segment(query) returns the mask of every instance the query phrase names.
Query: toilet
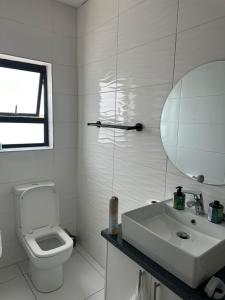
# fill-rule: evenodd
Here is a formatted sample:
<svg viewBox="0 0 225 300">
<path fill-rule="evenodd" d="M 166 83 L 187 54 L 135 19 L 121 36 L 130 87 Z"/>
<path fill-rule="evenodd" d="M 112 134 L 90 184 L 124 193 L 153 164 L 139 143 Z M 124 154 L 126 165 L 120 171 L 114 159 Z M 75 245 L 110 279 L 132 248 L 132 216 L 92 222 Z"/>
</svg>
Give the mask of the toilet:
<svg viewBox="0 0 225 300">
<path fill-rule="evenodd" d="M 55 187 L 55 182 L 43 182 L 20 185 L 14 187 L 14 191 L 16 207 L 17 227 L 17 234 L 29 258 L 29 271 L 32 282 L 38 291 L 43 292 L 51 292 L 60 288 L 63 284 L 63 264 L 71 257 L 73 246 L 73 241 L 64 230 L 60 227 L 59 214 L 59 203 Z"/>
</svg>

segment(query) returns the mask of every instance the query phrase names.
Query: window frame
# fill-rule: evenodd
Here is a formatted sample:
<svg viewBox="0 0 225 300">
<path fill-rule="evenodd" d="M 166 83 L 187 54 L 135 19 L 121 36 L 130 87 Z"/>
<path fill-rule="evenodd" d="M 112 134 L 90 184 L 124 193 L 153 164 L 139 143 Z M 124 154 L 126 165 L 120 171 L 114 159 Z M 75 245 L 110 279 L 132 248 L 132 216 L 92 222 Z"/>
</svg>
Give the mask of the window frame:
<svg viewBox="0 0 225 300">
<path fill-rule="evenodd" d="M 36 114 L 28 113 L 6 113 L 0 112 L 0 123 L 21 123 L 44 124 L 44 143 L 8 144 L 1 144 L 1 151 L 20 150 L 33 150 L 47 148 L 52 148 L 50 144 L 49 119 L 49 90 L 48 83 L 49 79 L 48 72 L 48 68 L 49 64 L 34 63 L 33 61 L 24 59 L 20 60 L 15 58 L 11 59 L 11 57 L 2 58 L 3 55 L 0 55 L 0 67 L 12 69 L 21 70 L 39 73 L 40 77 L 38 90 L 37 101 Z M 43 97 L 44 105 L 44 118 L 39 117 L 40 107 L 41 103 L 42 89 L 44 89 Z"/>
</svg>

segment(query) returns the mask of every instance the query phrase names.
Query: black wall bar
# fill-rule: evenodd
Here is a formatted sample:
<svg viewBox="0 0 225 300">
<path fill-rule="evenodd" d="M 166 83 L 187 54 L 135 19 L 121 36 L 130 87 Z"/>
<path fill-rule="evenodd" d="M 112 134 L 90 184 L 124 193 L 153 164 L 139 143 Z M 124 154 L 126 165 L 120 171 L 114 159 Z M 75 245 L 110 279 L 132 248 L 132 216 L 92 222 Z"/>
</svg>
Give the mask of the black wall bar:
<svg viewBox="0 0 225 300">
<path fill-rule="evenodd" d="M 131 130 L 142 131 L 143 127 L 144 126 L 140 123 L 138 123 L 134 126 L 117 125 L 115 124 L 103 124 L 99 121 L 95 122 L 97 123 L 89 123 L 86 125 L 91 126 L 95 126 L 99 128 L 103 127 L 106 128 L 114 128 L 127 130 Z"/>
</svg>

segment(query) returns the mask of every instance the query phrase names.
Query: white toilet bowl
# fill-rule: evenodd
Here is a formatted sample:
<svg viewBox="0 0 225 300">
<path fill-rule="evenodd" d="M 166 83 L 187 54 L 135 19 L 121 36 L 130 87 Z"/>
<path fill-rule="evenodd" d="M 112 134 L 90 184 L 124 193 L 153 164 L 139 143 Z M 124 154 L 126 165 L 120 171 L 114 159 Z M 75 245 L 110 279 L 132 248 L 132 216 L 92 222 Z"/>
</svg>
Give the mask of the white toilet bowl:
<svg viewBox="0 0 225 300">
<path fill-rule="evenodd" d="M 51 292 L 61 287 L 63 283 L 63 263 L 68 260 L 72 253 L 73 245 L 73 241 L 63 229 L 59 227 L 58 212 L 58 207 L 55 194 L 54 183 L 50 182 L 31 185 L 27 185 L 15 187 L 18 224 L 17 232 L 20 240 L 29 257 L 30 275 L 34 286 L 41 292 Z M 43 227 L 39 225 L 43 223 Z"/>
<path fill-rule="evenodd" d="M 68 236 L 66 232 L 59 227 L 43 227 L 45 228 L 38 229 L 29 234 L 23 236 L 23 244 L 25 249 L 28 254 L 30 261 L 30 273 L 32 281 L 37 289 L 42 292 L 49 292 L 57 289 L 62 286 L 63 282 L 63 263 L 67 261 L 72 254 L 73 244 L 72 239 Z"/>
</svg>

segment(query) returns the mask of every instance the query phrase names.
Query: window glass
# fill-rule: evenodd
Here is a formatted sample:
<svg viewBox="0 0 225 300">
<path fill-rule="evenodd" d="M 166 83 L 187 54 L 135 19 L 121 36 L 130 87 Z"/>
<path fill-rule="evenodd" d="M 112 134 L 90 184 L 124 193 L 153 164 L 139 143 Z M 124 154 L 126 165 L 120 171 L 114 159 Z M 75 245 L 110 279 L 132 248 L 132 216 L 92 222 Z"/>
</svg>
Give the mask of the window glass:
<svg viewBox="0 0 225 300">
<path fill-rule="evenodd" d="M 40 73 L 38 73 L 27 71 L 0 67 L 0 113 L 15 113 L 15 112 L 23 114 L 36 114 L 38 95 L 40 77 Z"/>
<path fill-rule="evenodd" d="M 17 124 L 18 123 L 0 123 L 0 144 L 17 144 L 44 143 L 44 124 L 21 123 Z"/>
</svg>

